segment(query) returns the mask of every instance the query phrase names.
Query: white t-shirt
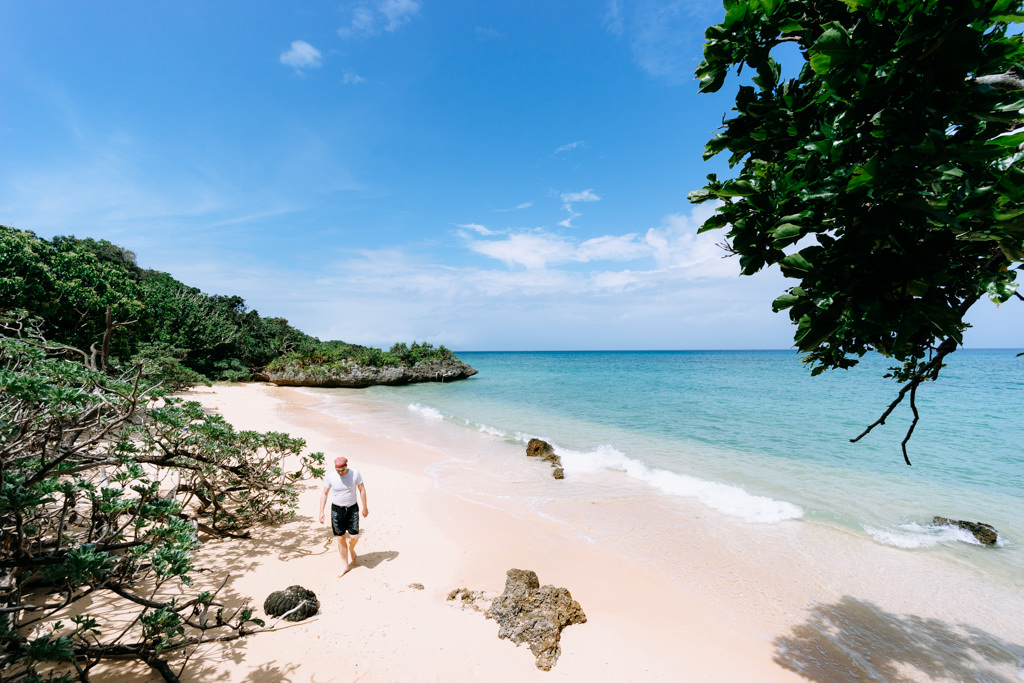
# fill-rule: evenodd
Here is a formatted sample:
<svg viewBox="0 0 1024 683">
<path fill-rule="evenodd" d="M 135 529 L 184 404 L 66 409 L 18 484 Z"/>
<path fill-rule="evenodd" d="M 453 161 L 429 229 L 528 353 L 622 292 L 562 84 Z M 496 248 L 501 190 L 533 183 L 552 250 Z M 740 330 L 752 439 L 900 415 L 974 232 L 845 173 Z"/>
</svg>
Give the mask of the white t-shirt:
<svg viewBox="0 0 1024 683">
<path fill-rule="evenodd" d="M 347 507 L 357 503 L 357 487 L 362 484 L 363 480 L 359 472 L 350 468 L 343 477 L 335 470 L 328 471 L 323 483 L 323 489 L 330 489 L 329 499 L 332 504 L 341 507 Z"/>
</svg>

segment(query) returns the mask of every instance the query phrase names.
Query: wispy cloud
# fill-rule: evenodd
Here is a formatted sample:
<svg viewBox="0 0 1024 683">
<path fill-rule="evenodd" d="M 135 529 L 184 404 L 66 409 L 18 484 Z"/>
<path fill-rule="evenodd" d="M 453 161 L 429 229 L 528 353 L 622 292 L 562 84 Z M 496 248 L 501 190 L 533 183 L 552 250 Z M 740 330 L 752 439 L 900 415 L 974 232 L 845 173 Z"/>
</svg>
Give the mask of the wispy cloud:
<svg viewBox="0 0 1024 683">
<path fill-rule="evenodd" d="M 473 223 L 464 224 L 463 247 L 501 263 L 498 267 L 440 264 L 423 254 L 398 248 L 358 252 L 326 268 L 332 274 L 311 284 L 308 278 L 288 284 L 290 291 L 273 294 L 291 309 L 308 298 L 314 322 L 307 331 L 323 338 L 338 338 L 383 346 L 417 337 L 461 349 L 550 348 L 637 348 L 784 348 L 792 336 L 785 316 L 773 316 L 770 302 L 784 286 L 777 273 L 739 279 L 735 260 L 725 260 L 712 235 L 695 235 L 707 209 L 703 206 L 692 214 L 667 215 L 660 225 L 647 231 L 579 240 L 537 228 L 503 232 Z M 344 325 L 326 326 L 329 320 L 345 320 Z"/>
<path fill-rule="evenodd" d="M 786 348 L 793 334 L 786 317 L 771 314 L 771 301 L 785 286 L 777 272 L 740 279 L 734 259 L 723 260 L 714 236 L 694 234 L 706 211 L 704 204 L 691 214 L 671 214 L 650 230 L 581 240 L 540 229 L 496 230 L 473 222 L 459 226 L 465 233 L 441 261 L 418 244 L 359 250 L 324 250 L 316 268 L 292 269 L 282 260 L 242 253 L 244 240 L 233 240 L 215 249 L 158 250 L 166 260 L 146 267 L 157 267 L 206 292 L 238 294 L 263 316 L 286 316 L 291 324 L 317 337 L 386 347 L 397 341 L 421 340 L 458 349 L 632 348 Z M 459 249 L 474 259 L 457 265 Z"/>
<path fill-rule="evenodd" d="M 529 201 L 518 204 L 514 207 L 510 208 L 494 209 L 495 212 L 503 213 L 508 212 L 527 209 L 533 206 L 533 201 Z"/>
<path fill-rule="evenodd" d="M 417 0 L 377 0 L 377 2 L 364 2 L 353 8 L 349 23 L 338 30 L 339 35 L 344 38 L 376 35 L 382 31 L 392 33 L 411 21 L 419 12 L 421 4 Z"/>
<path fill-rule="evenodd" d="M 472 231 L 477 234 L 487 236 L 501 234 L 499 231 L 492 230 L 480 224 L 472 223 L 468 223 L 466 224 L 457 224 L 457 227 Z"/>
<path fill-rule="evenodd" d="M 561 146 L 556 149 L 553 154 L 556 155 L 564 153 L 581 147 L 585 147 L 586 145 L 585 141 L 579 140 Z"/>
<path fill-rule="evenodd" d="M 563 202 L 563 209 L 569 213 L 569 217 L 557 224 L 563 227 L 570 228 L 574 219 L 582 215 L 574 210 L 573 204 L 584 202 L 592 202 L 599 201 L 600 197 L 590 189 L 580 192 L 564 193 L 560 196 Z"/>
<path fill-rule="evenodd" d="M 621 35 L 624 30 L 624 25 L 622 15 L 622 0 L 608 0 L 606 7 L 606 11 L 604 19 L 607 30 L 615 35 Z"/>
<path fill-rule="evenodd" d="M 591 189 L 587 189 L 580 192 L 564 193 L 560 196 L 565 203 L 570 204 L 580 202 L 590 202 L 599 201 L 600 197 Z"/>
<path fill-rule="evenodd" d="M 703 27 L 720 21 L 723 11 L 721 3 L 716 0 L 610 0 L 606 7 L 605 28 L 614 35 L 624 37 L 629 43 L 635 63 L 650 75 L 674 84 L 691 81 L 694 69 L 700 60 L 703 41 Z"/>
<path fill-rule="evenodd" d="M 501 240 L 475 241 L 471 240 L 468 245 L 472 250 L 503 262 L 508 266 L 521 266 L 529 270 L 543 269 L 550 263 L 563 263 L 572 259 L 576 249 L 569 241 L 554 235 L 525 232 L 511 235 Z"/>
<path fill-rule="evenodd" d="M 289 50 L 281 53 L 280 58 L 280 62 L 295 69 L 297 72 L 301 73 L 306 69 L 313 68 L 317 68 L 321 66 L 321 52 L 312 45 L 305 41 L 301 40 L 297 40 L 292 42 Z"/>
<path fill-rule="evenodd" d="M 499 39 L 505 37 L 501 33 L 494 29 L 488 27 L 479 26 L 475 27 L 475 32 L 478 37 L 482 39 L 491 40 Z"/>
<path fill-rule="evenodd" d="M 349 85 L 356 85 L 364 83 L 366 80 L 365 78 L 353 72 L 349 71 L 344 74 L 342 81 L 343 83 Z"/>
</svg>

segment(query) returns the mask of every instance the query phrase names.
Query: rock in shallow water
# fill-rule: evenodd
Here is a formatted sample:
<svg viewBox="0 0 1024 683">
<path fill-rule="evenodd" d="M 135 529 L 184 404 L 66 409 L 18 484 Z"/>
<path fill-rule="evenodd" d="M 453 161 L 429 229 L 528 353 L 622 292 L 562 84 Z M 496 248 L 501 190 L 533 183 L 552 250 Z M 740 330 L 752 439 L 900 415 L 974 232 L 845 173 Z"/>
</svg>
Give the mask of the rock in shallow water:
<svg viewBox="0 0 1024 683">
<path fill-rule="evenodd" d="M 557 479 L 564 479 L 564 471 L 560 457 L 554 451 L 553 447 L 548 443 L 540 439 L 533 438 L 527 443 L 526 453 L 528 457 L 536 457 L 550 464 L 554 468 L 553 477 Z"/>
<path fill-rule="evenodd" d="M 971 532 L 980 543 L 987 545 L 995 545 L 998 539 L 997 531 L 990 525 L 983 523 L 949 519 L 936 515 L 933 519 L 933 524 L 939 526 L 943 525 L 950 526 L 955 526 Z"/>
</svg>

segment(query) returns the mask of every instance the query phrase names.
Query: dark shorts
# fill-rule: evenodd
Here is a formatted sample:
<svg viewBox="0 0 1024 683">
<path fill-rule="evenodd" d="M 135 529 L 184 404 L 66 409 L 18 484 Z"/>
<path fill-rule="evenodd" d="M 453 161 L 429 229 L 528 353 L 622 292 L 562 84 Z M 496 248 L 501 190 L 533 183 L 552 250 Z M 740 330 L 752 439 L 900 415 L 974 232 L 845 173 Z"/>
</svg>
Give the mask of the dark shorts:
<svg viewBox="0 0 1024 683">
<path fill-rule="evenodd" d="M 357 536 L 359 533 L 359 508 L 357 504 L 346 507 L 341 507 L 331 504 L 331 522 L 334 536 L 342 536 L 347 533 L 352 536 Z"/>
</svg>

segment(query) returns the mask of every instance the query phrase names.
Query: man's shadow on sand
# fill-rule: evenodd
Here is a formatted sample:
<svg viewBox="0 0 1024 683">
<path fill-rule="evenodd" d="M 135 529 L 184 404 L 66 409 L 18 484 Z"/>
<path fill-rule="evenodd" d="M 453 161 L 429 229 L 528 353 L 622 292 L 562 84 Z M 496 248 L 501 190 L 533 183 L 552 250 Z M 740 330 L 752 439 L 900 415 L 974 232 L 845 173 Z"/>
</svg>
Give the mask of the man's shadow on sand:
<svg viewBox="0 0 1024 683">
<path fill-rule="evenodd" d="M 911 681 L 923 674 L 930 680 L 984 680 L 996 683 L 1019 683 L 1017 670 L 1024 657 L 1024 646 L 1009 642 L 995 635 L 964 624 L 952 625 L 939 620 L 889 613 L 869 603 L 845 595 L 838 603 L 813 607 L 807 621 L 794 627 L 789 635 L 776 638 L 775 662 L 811 680 L 822 683 L 839 680 L 859 681 L 864 680 Z"/>
<path fill-rule="evenodd" d="M 363 554 L 359 554 L 355 563 L 355 567 L 365 567 L 370 569 L 374 569 L 383 562 L 389 562 L 398 557 L 399 553 L 396 551 L 378 551 Z"/>
</svg>

